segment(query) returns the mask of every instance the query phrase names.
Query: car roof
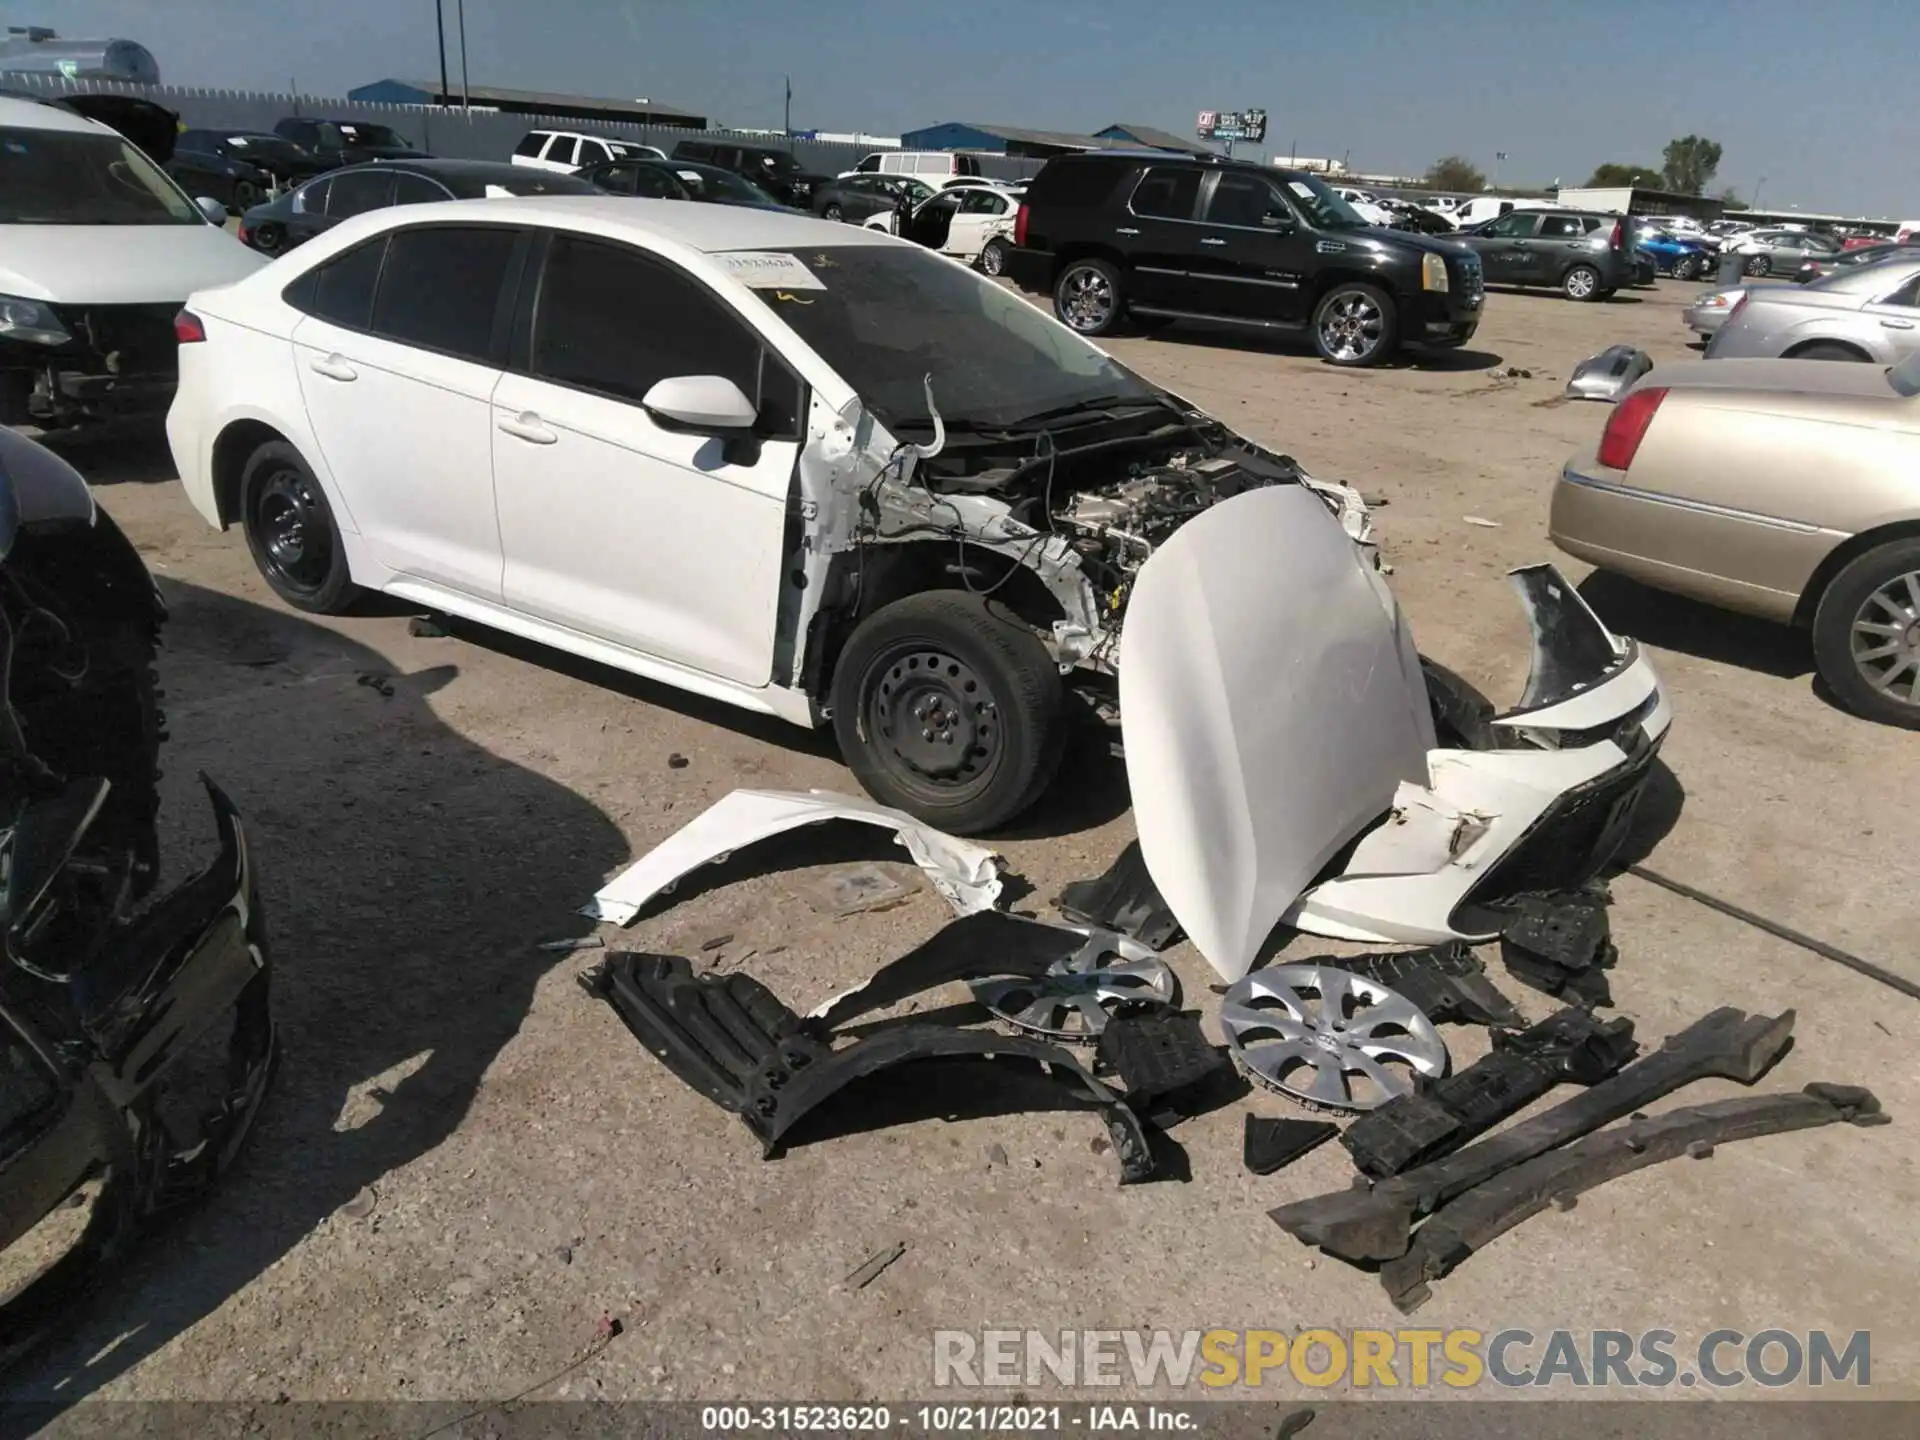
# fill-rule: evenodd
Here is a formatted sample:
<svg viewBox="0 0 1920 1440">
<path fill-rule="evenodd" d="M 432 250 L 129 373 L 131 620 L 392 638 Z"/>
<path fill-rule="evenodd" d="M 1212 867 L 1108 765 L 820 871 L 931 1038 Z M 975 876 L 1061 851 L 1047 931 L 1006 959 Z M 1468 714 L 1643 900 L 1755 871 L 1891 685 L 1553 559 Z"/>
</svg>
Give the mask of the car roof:
<svg viewBox="0 0 1920 1440">
<path fill-rule="evenodd" d="M 0 126 L 25 129 L 38 129 L 96 134 L 118 135 L 111 128 L 91 120 L 63 107 L 33 99 L 0 96 Z"/>
<path fill-rule="evenodd" d="M 449 219 L 519 221 L 594 232 L 612 238 L 640 242 L 662 240 L 705 253 L 792 247 L 831 247 L 889 245 L 902 243 L 880 231 L 781 211 L 614 196 L 526 196 L 405 206 L 375 213 L 394 216 L 394 223 Z"/>
<path fill-rule="evenodd" d="M 431 176 L 480 180 L 513 178 L 522 181 L 527 179 L 526 167 L 512 165 L 508 162 L 425 157 L 370 161 L 335 169 L 315 179 L 345 174 L 371 171 L 381 173 L 401 171 Z"/>
</svg>

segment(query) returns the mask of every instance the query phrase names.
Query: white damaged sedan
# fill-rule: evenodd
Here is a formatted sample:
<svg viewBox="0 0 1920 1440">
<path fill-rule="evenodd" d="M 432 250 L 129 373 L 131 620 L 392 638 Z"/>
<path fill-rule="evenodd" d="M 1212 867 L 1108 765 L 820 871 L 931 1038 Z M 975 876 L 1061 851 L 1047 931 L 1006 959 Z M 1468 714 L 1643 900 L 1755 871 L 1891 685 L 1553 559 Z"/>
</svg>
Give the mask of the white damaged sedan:
<svg viewBox="0 0 1920 1440">
<path fill-rule="evenodd" d="M 1517 715 L 1483 718 L 1454 688 L 1430 684 L 1374 558 L 1364 504 L 1132 373 L 1018 297 L 922 247 L 868 229 L 736 208 L 566 196 L 399 207 L 354 218 L 240 283 L 194 295 L 179 322 L 182 373 L 167 432 L 189 497 L 212 525 L 241 527 L 266 581 L 293 606 L 334 612 L 368 588 L 801 725 L 831 724 L 851 770 L 880 802 L 963 835 L 1003 826 L 1045 790 L 1078 710 L 1122 722 L 1148 865 L 1211 960 L 1280 915 L 1354 936 L 1454 934 L 1457 902 L 1577 810 L 1617 832 L 1668 717 L 1650 670 L 1548 570 L 1522 574 L 1539 638 L 1534 695 Z"/>
</svg>

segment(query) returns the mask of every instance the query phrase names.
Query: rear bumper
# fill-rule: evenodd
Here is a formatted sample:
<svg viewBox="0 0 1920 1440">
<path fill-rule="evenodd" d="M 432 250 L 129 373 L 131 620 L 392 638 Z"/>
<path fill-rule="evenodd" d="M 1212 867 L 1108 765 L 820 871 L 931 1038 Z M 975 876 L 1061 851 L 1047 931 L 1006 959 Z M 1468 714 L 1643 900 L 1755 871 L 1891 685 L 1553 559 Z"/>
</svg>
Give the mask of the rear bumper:
<svg viewBox="0 0 1920 1440">
<path fill-rule="evenodd" d="M 1004 261 L 1002 273 L 1024 291 L 1032 293 L 1050 293 L 1052 286 L 1055 258 L 1051 252 L 1009 245 Z"/>
</svg>

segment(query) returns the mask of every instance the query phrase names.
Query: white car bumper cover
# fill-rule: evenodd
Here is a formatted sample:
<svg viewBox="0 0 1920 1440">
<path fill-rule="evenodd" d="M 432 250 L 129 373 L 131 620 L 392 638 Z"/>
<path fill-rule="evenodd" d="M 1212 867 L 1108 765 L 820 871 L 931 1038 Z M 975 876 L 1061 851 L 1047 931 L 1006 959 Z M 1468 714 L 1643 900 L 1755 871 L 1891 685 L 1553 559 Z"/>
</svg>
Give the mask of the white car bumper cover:
<svg viewBox="0 0 1920 1440">
<path fill-rule="evenodd" d="M 1430 695 L 1410 633 L 1385 582 L 1312 492 L 1277 486 L 1226 501 L 1181 527 L 1142 568 L 1128 607 L 1119 668 L 1125 747 L 1143 859 L 1169 906 L 1201 953 L 1229 982 L 1248 973 L 1277 923 L 1356 941 L 1421 944 L 1492 936 L 1471 901 L 1498 865 L 1530 846 L 1612 850 L 1672 717 L 1652 669 L 1631 643 L 1614 638 L 1556 570 L 1542 565 L 1514 573 L 1534 628 L 1533 670 L 1520 711 L 1490 719 L 1476 748 L 1440 748 Z M 1591 873 L 1590 855 L 1571 855 L 1561 870 Z"/>
</svg>

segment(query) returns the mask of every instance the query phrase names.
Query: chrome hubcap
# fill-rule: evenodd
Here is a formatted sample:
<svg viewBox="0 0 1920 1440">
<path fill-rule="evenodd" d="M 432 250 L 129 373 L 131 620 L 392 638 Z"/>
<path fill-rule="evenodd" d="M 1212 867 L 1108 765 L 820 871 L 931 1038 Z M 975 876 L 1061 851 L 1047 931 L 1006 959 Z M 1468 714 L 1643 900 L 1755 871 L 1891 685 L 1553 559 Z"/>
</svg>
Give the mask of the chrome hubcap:
<svg viewBox="0 0 1920 1440">
<path fill-rule="evenodd" d="M 1076 330 L 1098 329 L 1112 316 L 1115 300 L 1113 286 L 1103 272 L 1090 268 L 1078 268 L 1068 272 L 1061 283 L 1061 310 L 1068 324 Z"/>
<path fill-rule="evenodd" d="M 1856 615 L 1851 630 L 1851 655 L 1862 677 L 1877 690 L 1902 703 L 1920 706 L 1920 572 L 1911 572 L 1888 581 L 1867 598 Z"/>
<path fill-rule="evenodd" d="M 1583 298 L 1592 293 L 1594 288 L 1594 278 L 1591 272 L 1584 270 L 1577 270 L 1568 276 L 1567 283 L 1568 292 L 1578 298 Z"/>
<path fill-rule="evenodd" d="M 1232 985 L 1222 1000 L 1221 1021 L 1234 1062 L 1250 1078 L 1310 1106 L 1367 1111 L 1414 1090 L 1417 1082 L 1445 1074 L 1448 1050 L 1428 1018 L 1406 998 L 1378 983 L 1331 965 L 1308 963 L 1255 972 Z"/>
<path fill-rule="evenodd" d="M 1377 347 L 1384 330 L 1384 317 L 1379 306 L 1363 294 L 1354 293 L 1338 297 L 1324 312 L 1320 325 L 1320 336 L 1327 353 L 1339 359 L 1355 359 L 1364 357 Z"/>
</svg>

